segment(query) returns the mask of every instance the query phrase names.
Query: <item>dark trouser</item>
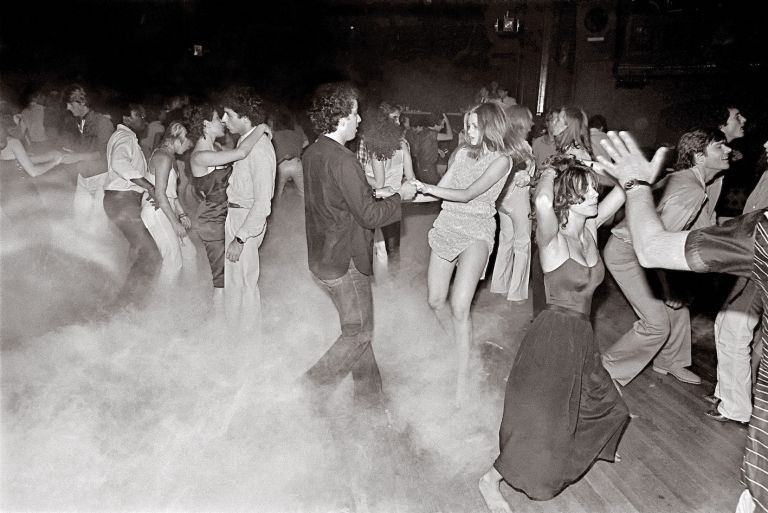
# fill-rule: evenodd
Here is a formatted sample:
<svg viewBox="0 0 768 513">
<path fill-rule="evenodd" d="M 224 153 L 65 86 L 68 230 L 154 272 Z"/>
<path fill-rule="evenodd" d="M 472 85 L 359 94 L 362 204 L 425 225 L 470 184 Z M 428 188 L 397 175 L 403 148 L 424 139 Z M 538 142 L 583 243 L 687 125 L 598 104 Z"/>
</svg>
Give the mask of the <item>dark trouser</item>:
<svg viewBox="0 0 768 513">
<path fill-rule="evenodd" d="M 399 252 L 400 244 L 400 236 L 401 222 L 399 221 L 380 228 L 384 239 L 387 252 L 389 258 L 396 257 Z"/>
<path fill-rule="evenodd" d="M 215 202 L 208 200 L 203 200 L 199 205 L 197 211 L 197 231 L 204 245 L 212 273 L 213 287 L 218 288 L 224 288 L 225 239 L 225 222 L 228 209 L 226 201 L 220 202 Z"/>
<path fill-rule="evenodd" d="M 441 178 L 437 170 L 437 162 L 431 162 L 429 163 L 419 164 L 418 168 L 417 177 L 422 182 L 434 185 L 438 183 Z"/>
<path fill-rule="evenodd" d="M 131 302 L 140 299 L 141 292 L 149 286 L 159 269 L 162 262 L 162 258 L 154 241 L 141 219 L 141 194 L 133 191 L 114 191 L 106 190 L 104 197 L 104 209 L 108 218 L 117 226 L 129 242 L 131 257 L 135 257 L 128 273 L 124 286 L 118 294 L 117 299 L 122 301 Z"/>
<path fill-rule="evenodd" d="M 362 407 L 381 405 L 383 399 L 382 382 L 371 344 L 373 329 L 373 307 L 370 277 L 359 272 L 351 261 L 350 267 L 346 274 L 336 279 L 324 280 L 315 277 L 316 281 L 330 296 L 339 314 L 341 329 L 341 334 L 334 343 L 318 361 L 307 372 L 305 376 L 309 384 L 320 389 L 321 400 L 327 399 L 339 383 L 351 372 L 353 377 L 355 404 Z"/>
</svg>

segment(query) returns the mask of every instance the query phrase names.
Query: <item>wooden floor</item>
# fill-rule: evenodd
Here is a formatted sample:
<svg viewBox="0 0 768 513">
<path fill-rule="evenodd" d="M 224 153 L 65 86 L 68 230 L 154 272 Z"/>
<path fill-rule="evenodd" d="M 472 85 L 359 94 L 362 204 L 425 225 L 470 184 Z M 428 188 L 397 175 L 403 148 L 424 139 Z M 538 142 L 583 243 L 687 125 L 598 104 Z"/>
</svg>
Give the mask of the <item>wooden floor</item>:
<svg viewBox="0 0 768 513">
<path fill-rule="evenodd" d="M 551 501 L 534 501 L 505 485 L 502 491 L 515 512 L 579 513 L 692 512 L 708 513 L 733 511 L 741 490 L 740 467 L 747 429 L 735 424 L 722 424 L 708 419 L 703 415 L 710 405 L 701 398 L 714 388 L 716 359 L 712 334 L 713 307 L 711 302 L 697 299 L 692 320 L 694 369 L 705 381 L 699 387 L 653 372 L 649 366 L 622 391 L 633 418 L 618 448 L 623 460 L 619 463 L 597 462 L 583 478 Z M 381 466 L 399 479 L 385 480 L 399 485 L 390 488 L 388 495 L 408 497 L 401 511 L 448 512 L 481 512 L 486 510 L 477 490 L 477 481 L 482 471 L 465 473 L 447 481 L 434 482 L 429 479 L 429 462 L 422 461 L 419 454 L 409 450 L 407 437 L 400 436 L 400 443 L 393 442 L 389 467 Z M 473 316 L 475 323 L 475 343 L 485 335 L 476 352 L 487 372 L 485 379 L 489 388 L 502 389 L 521 335 L 521 321 L 530 320 L 530 304 L 511 304 L 488 290 L 489 282 L 484 281 L 476 295 Z M 603 350 L 632 326 L 636 316 L 607 272 L 605 282 L 596 292 L 592 322 Z M 406 221 L 409 228 L 429 229 L 423 222 L 433 218 L 420 205 L 408 207 L 413 217 Z M 499 331 L 483 329 L 483 322 L 492 322 Z M 728 286 L 709 276 L 710 284 L 721 288 Z M 713 302 L 723 294 L 719 290 L 713 294 Z"/>
<path fill-rule="evenodd" d="M 175 329 L 172 321 L 148 334 L 142 331 L 143 316 L 91 322 L 65 308 L 35 324 L 34 334 L 57 328 L 40 340 L 21 337 L 3 341 L 3 428 L 0 509 L 7 511 L 196 511 L 444 513 L 485 512 L 476 482 L 496 457 L 504 381 L 532 315 L 529 303 L 513 304 L 488 291 L 488 281 L 482 282 L 473 307 L 474 333 L 473 370 L 475 402 L 461 410 L 451 409 L 452 345 L 439 334 L 426 303 L 427 232 L 437 212 L 436 205 L 408 205 L 402 244 L 403 263 L 396 274 L 387 274 L 377 263 L 374 290 L 376 325 L 374 345 L 391 405 L 390 428 L 374 429 L 341 414 L 328 426 L 299 412 L 269 381 L 280 382 L 281 374 L 301 374 L 331 342 L 339 329 L 334 310 L 306 271 L 302 202 L 291 187 L 275 204 L 262 252 L 261 290 L 267 335 L 276 338 L 271 345 L 238 344 L 205 325 Z M 712 391 L 715 363 L 710 304 L 694 320 L 694 369 L 706 380 L 702 386 L 687 385 L 647 369 L 622 391 L 633 416 L 619 447 L 621 463 L 597 462 L 582 479 L 548 502 L 532 501 L 505 485 L 502 490 L 515 512 L 580 513 L 733 512 L 740 491 L 739 470 L 746 430 L 734 424 L 722 424 L 705 419 L 703 395 Z M 635 316 L 608 275 L 594 300 L 594 327 L 603 349 L 630 327 Z M 62 301 L 79 285 L 72 279 L 49 293 Z M 17 303 L 31 305 L 37 294 L 27 280 Z M 135 343 L 110 345 L 111 338 L 128 332 Z M 90 283 L 82 289 L 97 298 L 99 287 Z M 19 311 L 3 322 L 31 313 Z M 4 285 L 15 278 L 5 272 Z"/>
</svg>

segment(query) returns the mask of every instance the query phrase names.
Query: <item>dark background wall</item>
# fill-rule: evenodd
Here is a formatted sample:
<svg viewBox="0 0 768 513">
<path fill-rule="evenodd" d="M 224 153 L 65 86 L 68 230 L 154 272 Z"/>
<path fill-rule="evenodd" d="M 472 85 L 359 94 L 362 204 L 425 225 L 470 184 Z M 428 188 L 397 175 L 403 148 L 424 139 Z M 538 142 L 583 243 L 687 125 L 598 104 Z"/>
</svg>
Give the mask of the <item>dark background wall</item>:
<svg viewBox="0 0 768 513">
<path fill-rule="evenodd" d="M 234 82 L 250 83 L 277 99 L 291 101 L 303 96 L 321 81 L 343 78 L 360 83 L 370 94 L 425 110 L 457 111 L 471 103 L 479 86 L 494 79 L 507 86 L 518 100 L 536 111 L 543 57 L 547 66 L 545 106 L 574 103 L 607 117 L 612 128 L 632 129 L 645 145 L 675 141 L 681 131 L 693 125 L 704 101 L 717 96 L 732 96 L 744 104 L 753 127 L 765 111 L 764 89 L 768 57 L 761 41 L 761 20 L 752 4 L 738 0 L 580 0 L 479 1 L 443 0 L 342 0 L 247 2 L 188 0 L 117 1 L 113 0 L 70 1 L 51 5 L 17 1 L 4 6 L 0 24 L 0 78 L 7 94 L 21 101 L 29 91 L 47 82 L 81 80 L 96 86 L 106 97 L 116 91 L 145 95 L 212 92 Z M 496 21 L 506 15 L 521 19 L 521 31 L 513 34 L 496 32 Z M 193 56 L 193 45 L 202 45 L 203 56 Z"/>
</svg>

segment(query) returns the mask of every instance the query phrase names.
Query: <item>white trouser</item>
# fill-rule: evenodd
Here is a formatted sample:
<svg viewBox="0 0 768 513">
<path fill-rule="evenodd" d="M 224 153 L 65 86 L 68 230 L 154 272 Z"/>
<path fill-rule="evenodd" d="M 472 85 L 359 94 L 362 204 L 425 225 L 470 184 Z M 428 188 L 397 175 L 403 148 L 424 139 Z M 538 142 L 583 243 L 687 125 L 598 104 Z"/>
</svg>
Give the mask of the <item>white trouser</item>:
<svg viewBox="0 0 768 513">
<path fill-rule="evenodd" d="M 755 505 L 751 495 L 749 491 L 745 489 L 740 496 L 735 513 L 753 513 L 755 509 Z"/>
<path fill-rule="evenodd" d="M 739 289 L 743 287 L 741 294 L 723 308 L 716 317 L 714 329 L 717 357 L 717 383 L 714 395 L 721 400 L 717 410 L 728 419 L 744 422 L 749 422 L 752 412 L 752 387 L 750 347 L 755 329 L 759 323 L 762 306 L 757 287 L 750 280 L 744 287 L 744 282 L 740 279 L 735 286 Z"/>
<path fill-rule="evenodd" d="M 258 236 L 247 239 L 244 244 L 238 262 L 232 262 L 225 258 L 225 276 L 224 297 L 225 311 L 227 320 L 232 326 L 244 331 L 259 333 L 261 328 L 261 309 L 260 294 L 258 283 L 260 272 L 259 249 L 264 237 L 265 232 Z M 238 208 L 230 208 L 225 223 L 225 251 L 234 239 L 237 231 L 245 220 L 250 209 Z"/>
<path fill-rule="evenodd" d="M 508 300 L 515 301 L 527 300 L 530 273 L 531 257 L 531 237 L 532 223 L 529 217 L 530 212 L 529 187 L 513 187 L 507 194 L 503 206 L 512 208 L 498 208 L 500 228 L 499 238 L 490 291 L 505 294 Z"/>
<path fill-rule="evenodd" d="M 193 270 L 196 260 L 196 250 L 189 237 L 185 237 L 182 242 L 176 234 L 169 220 L 162 210 L 155 208 L 145 200 L 142 202 L 141 219 L 154 240 L 162 257 L 162 263 L 158 279 L 159 285 L 164 288 L 175 284 L 181 275 L 182 269 Z"/>
</svg>

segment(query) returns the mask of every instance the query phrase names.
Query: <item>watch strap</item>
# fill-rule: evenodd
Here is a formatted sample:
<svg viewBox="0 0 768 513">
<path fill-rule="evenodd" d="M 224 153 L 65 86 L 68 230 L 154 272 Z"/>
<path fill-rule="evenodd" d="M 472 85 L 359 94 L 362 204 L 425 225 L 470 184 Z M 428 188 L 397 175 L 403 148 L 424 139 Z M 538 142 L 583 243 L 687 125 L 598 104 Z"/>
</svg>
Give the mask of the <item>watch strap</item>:
<svg viewBox="0 0 768 513">
<path fill-rule="evenodd" d="M 631 190 L 640 186 L 647 186 L 651 188 L 652 184 L 644 180 L 636 179 L 630 179 L 622 182 L 622 188 L 626 191 Z"/>
</svg>

